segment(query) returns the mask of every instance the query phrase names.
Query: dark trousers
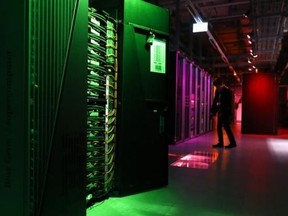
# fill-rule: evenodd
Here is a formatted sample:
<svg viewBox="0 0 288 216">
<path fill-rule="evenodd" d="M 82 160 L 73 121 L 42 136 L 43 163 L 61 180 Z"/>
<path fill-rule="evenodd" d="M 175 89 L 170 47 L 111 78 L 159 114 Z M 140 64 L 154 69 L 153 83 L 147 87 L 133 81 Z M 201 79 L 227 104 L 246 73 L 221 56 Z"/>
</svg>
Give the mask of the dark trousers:
<svg viewBox="0 0 288 216">
<path fill-rule="evenodd" d="M 230 118 L 222 115 L 218 115 L 217 128 L 218 140 L 220 144 L 224 144 L 223 136 L 223 132 L 222 127 L 223 127 L 227 135 L 229 140 L 232 145 L 236 144 L 235 138 L 230 126 L 231 122 Z"/>
</svg>

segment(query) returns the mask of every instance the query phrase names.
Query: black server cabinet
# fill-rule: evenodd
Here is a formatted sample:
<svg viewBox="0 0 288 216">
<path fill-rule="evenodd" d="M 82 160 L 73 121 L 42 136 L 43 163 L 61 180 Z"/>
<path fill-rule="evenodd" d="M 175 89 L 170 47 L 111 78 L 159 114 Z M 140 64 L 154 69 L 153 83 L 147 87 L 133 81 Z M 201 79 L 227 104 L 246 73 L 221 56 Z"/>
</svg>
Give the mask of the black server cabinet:
<svg viewBox="0 0 288 216">
<path fill-rule="evenodd" d="M 105 10 L 119 20 L 118 29 L 118 58 L 119 62 L 118 81 L 117 127 L 116 137 L 115 174 L 114 189 L 111 196 L 122 196 L 140 192 L 164 186 L 168 183 L 168 145 L 165 140 L 166 136 L 166 112 L 168 104 L 167 93 L 167 71 L 152 72 L 150 63 L 151 53 L 151 47 L 156 48 L 160 52 L 157 58 L 162 58 L 166 53 L 161 53 L 161 50 L 165 44 L 168 51 L 169 14 L 167 10 L 140 0 L 119 0 L 117 1 L 101 1 L 97 3 L 96 8 Z M 156 40 L 161 44 L 159 47 L 153 45 Z M 166 63 L 158 66 L 158 70 L 161 67 L 166 67 Z M 157 61 L 160 59 L 153 59 Z"/>
<path fill-rule="evenodd" d="M 21 0 L 16 3 L 12 1 L 1 1 L 1 13 L 0 18 L 5 25 L 1 35 L 1 51 L 0 66 L 1 76 L 0 95 L 4 103 L 0 106 L 0 135 L 1 139 L 0 152 L 0 215 L 31 216 L 39 215 L 44 216 L 61 216 L 65 215 L 84 216 L 86 211 L 85 194 L 86 101 L 87 51 L 87 23 L 88 1 L 69 0 L 69 1 Z"/>
</svg>

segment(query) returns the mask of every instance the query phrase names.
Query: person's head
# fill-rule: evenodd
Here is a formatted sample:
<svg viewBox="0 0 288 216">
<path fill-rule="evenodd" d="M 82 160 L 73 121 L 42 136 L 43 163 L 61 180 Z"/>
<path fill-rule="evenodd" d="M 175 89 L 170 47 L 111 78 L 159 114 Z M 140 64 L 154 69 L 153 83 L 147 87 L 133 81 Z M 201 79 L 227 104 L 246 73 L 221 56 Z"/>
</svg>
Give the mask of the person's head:
<svg viewBox="0 0 288 216">
<path fill-rule="evenodd" d="M 224 84 L 222 79 L 220 78 L 218 78 L 214 80 L 213 83 L 213 85 L 217 88 L 215 89 L 220 89 Z"/>
</svg>

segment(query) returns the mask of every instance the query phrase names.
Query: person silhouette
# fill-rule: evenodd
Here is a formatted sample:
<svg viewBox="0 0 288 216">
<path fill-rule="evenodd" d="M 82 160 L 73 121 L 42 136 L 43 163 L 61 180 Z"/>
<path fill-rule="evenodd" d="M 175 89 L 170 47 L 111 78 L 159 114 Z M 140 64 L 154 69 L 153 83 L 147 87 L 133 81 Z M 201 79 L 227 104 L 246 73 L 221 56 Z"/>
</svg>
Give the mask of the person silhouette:
<svg viewBox="0 0 288 216">
<path fill-rule="evenodd" d="M 230 126 L 232 122 L 233 118 L 234 101 L 233 94 L 232 90 L 227 87 L 223 82 L 221 78 L 217 78 L 213 83 L 213 84 L 216 88 L 215 95 L 212 105 L 211 109 L 211 113 L 215 116 L 217 115 L 217 127 L 218 143 L 214 145 L 212 145 L 212 147 L 217 148 L 224 148 L 223 129 L 223 127 L 227 135 L 230 142 L 229 145 L 225 146 L 225 148 L 233 148 L 237 146 L 235 138 Z"/>
</svg>

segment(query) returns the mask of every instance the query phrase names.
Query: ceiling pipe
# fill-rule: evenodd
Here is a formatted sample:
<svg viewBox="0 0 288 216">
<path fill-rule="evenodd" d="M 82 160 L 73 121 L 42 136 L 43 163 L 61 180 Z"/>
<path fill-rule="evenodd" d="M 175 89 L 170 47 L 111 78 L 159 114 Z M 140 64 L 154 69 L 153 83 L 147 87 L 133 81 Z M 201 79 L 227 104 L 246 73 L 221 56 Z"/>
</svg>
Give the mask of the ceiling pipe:
<svg viewBox="0 0 288 216">
<path fill-rule="evenodd" d="M 284 75 L 287 70 L 288 72 L 288 61 L 286 65 L 284 68 L 281 72 L 279 80 L 280 82 L 280 80 Z"/>
<path fill-rule="evenodd" d="M 230 63 L 228 59 L 224 53 L 214 37 L 208 27 L 207 33 L 210 42 L 215 49 L 216 46 L 216 48 L 220 54 L 223 61 L 224 62 L 228 65 L 228 67 L 232 72 L 233 74 L 236 78 L 239 83 L 241 83 L 236 71 L 235 71 L 233 67 Z M 203 22 L 203 21 L 200 15 L 196 9 L 191 1 L 192 0 L 187 0 L 186 3 L 188 4 L 186 7 L 191 16 L 192 16 L 197 23 L 199 22 Z M 188 7 L 189 6 L 191 7 Z"/>
</svg>

